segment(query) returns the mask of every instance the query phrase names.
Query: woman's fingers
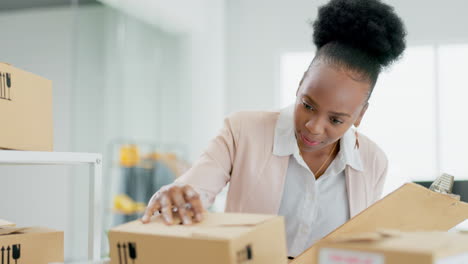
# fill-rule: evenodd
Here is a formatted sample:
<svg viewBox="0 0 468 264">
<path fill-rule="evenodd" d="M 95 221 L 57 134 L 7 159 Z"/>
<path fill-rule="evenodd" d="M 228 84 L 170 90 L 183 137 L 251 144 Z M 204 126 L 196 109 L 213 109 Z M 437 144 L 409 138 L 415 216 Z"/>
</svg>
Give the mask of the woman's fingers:
<svg viewBox="0 0 468 264">
<path fill-rule="evenodd" d="M 161 207 L 159 201 L 157 193 L 150 199 L 150 200 L 143 216 L 142 219 L 141 219 L 144 224 L 149 223 L 151 218 L 156 211 L 160 210 Z"/>
<path fill-rule="evenodd" d="M 196 223 L 203 220 L 203 207 L 198 193 L 189 185 L 185 185 L 183 186 L 173 186 L 163 191 L 157 192 L 150 200 L 141 221 L 144 223 L 149 223 L 151 218 L 156 211 L 159 211 L 165 223 L 169 225 L 173 224 L 174 214 L 178 215 L 182 221 L 183 224 L 192 224 L 194 218 Z"/>
<path fill-rule="evenodd" d="M 169 225 L 171 225 L 173 222 L 173 217 L 172 206 L 173 206 L 169 193 L 163 193 L 160 198 L 159 200 L 161 205 L 161 214 L 165 223 Z"/>
<path fill-rule="evenodd" d="M 180 187 L 174 187 L 170 189 L 169 193 L 174 206 L 175 206 L 180 217 L 184 225 L 185 224 L 192 224 L 192 219 L 190 215 L 188 213 L 186 206 L 188 204 L 184 196 L 183 189 Z"/>
<path fill-rule="evenodd" d="M 193 211 L 193 215 L 196 221 L 197 222 L 198 222 L 202 221 L 203 217 L 203 207 L 200 198 L 198 194 L 193 188 L 188 185 L 187 185 L 183 187 L 183 191 L 184 197 L 186 202 L 191 205 L 191 210 Z"/>
</svg>

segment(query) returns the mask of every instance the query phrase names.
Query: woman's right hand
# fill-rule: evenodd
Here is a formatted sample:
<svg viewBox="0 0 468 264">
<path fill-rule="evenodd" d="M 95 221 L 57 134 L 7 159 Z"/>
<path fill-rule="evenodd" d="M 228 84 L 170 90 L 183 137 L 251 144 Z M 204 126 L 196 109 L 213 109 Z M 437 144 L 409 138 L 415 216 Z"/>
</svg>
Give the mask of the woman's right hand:
<svg viewBox="0 0 468 264">
<path fill-rule="evenodd" d="M 155 193 L 150 200 L 143 217 L 141 219 L 144 224 L 149 223 L 151 218 L 155 212 L 160 212 L 165 223 L 169 225 L 173 224 L 174 215 L 178 215 L 185 226 L 193 223 L 202 221 L 203 207 L 198 193 L 189 185 L 172 185 Z"/>
</svg>

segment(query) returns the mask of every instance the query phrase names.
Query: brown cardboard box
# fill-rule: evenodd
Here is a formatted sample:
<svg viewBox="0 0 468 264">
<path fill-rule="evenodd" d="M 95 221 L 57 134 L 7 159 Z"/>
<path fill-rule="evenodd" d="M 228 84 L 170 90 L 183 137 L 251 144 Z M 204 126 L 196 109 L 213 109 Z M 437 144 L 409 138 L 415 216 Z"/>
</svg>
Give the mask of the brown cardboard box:
<svg viewBox="0 0 468 264">
<path fill-rule="evenodd" d="M 284 221 L 282 217 L 278 216 L 228 213 L 206 213 L 202 222 L 191 226 L 177 225 L 168 226 L 163 223 L 160 217 L 155 217 L 151 223 L 144 225 L 139 221 L 131 222 L 114 228 L 109 232 L 111 264 L 137 264 L 158 263 L 171 264 L 188 263 L 195 264 L 199 263 L 208 264 L 236 264 L 240 263 L 259 264 L 287 264 L 287 255 L 284 226 Z"/>
<path fill-rule="evenodd" d="M 33 74 L 19 69 L 4 63 L 0 63 L 0 123 L 3 127 L 0 131 L 0 149 L 7 149 L 25 150 L 36 151 L 53 151 L 53 125 L 52 102 L 52 82 L 39 76 Z"/>
<path fill-rule="evenodd" d="M 374 232 L 376 233 L 361 234 L 344 236 L 329 240 L 321 244 L 318 248 L 317 264 L 345 264 L 349 263 L 358 264 L 447 264 L 464 264 L 468 263 L 468 234 L 459 233 L 437 232 L 410 232 L 406 233 L 402 232 Z"/>
<path fill-rule="evenodd" d="M 375 232 L 381 229 L 394 229 L 404 231 L 447 231 L 467 219 L 468 219 L 468 204 L 457 200 L 447 195 L 435 192 L 414 183 L 408 183 L 398 189 L 360 213 L 319 241 L 292 261 L 291 264 L 316 264 L 317 248 L 325 241 L 346 234 L 350 234 L 368 232 Z"/>
<path fill-rule="evenodd" d="M 38 264 L 47 264 L 53 262 L 64 262 L 64 237 L 63 232 L 41 227 L 18 228 L 13 226 L 5 221 L 0 220 L 0 264 L 21 264 L 25 263 Z"/>
</svg>

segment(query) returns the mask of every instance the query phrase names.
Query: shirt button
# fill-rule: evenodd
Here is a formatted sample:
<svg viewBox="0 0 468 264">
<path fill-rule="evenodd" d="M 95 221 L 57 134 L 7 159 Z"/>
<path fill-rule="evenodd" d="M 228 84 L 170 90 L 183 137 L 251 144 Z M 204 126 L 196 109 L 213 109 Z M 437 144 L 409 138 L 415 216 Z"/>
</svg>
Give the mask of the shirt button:
<svg viewBox="0 0 468 264">
<path fill-rule="evenodd" d="M 307 234 L 308 232 L 308 228 L 304 227 L 301 227 L 300 232 L 303 234 Z"/>
</svg>

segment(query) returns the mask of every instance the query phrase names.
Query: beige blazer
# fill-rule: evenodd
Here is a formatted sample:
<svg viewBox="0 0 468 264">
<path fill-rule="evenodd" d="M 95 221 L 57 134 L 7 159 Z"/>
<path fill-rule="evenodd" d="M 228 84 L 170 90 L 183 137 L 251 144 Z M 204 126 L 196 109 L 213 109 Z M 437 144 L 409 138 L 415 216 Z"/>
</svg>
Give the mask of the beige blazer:
<svg viewBox="0 0 468 264">
<path fill-rule="evenodd" d="M 274 134 L 276 123 L 280 112 L 239 112 L 225 119 L 224 126 L 217 137 L 212 140 L 207 148 L 192 168 L 176 180 L 176 184 L 188 184 L 198 191 L 203 203 L 206 207 L 212 204 L 216 196 L 226 184 L 230 183 L 226 205 L 226 212 L 278 214 L 283 192 L 286 174 L 289 160 L 289 156 L 277 156 L 273 154 Z M 387 171 L 387 158 L 381 149 L 365 136 L 359 133 L 359 150 L 364 170 L 360 172 L 348 166 L 345 169 L 346 181 L 349 200 L 350 216 L 354 216 L 371 205 L 380 198 Z"/>
</svg>

